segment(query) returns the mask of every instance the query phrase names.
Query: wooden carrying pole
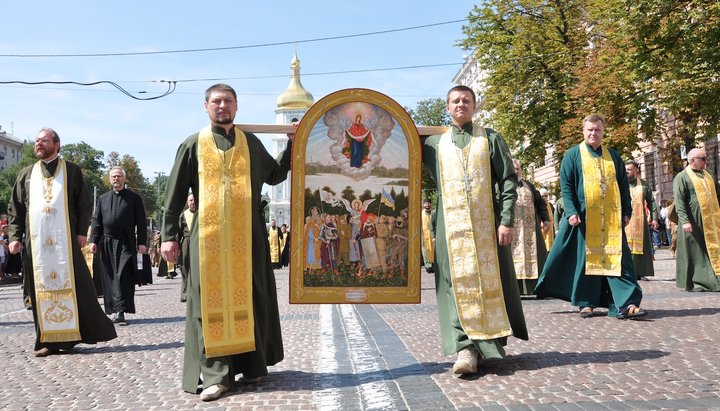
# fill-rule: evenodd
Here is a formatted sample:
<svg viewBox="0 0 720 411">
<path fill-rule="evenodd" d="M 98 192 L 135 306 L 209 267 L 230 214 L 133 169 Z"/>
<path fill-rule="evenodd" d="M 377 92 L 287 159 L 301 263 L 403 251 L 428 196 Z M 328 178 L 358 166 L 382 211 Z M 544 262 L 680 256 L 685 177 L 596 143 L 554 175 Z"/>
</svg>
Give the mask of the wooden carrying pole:
<svg viewBox="0 0 720 411">
<path fill-rule="evenodd" d="M 244 131 L 253 133 L 280 134 L 287 134 L 292 132 L 295 126 L 291 125 L 256 124 L 236 124 Z M 426 136 L 442 134 L 447 131 L 448 127 L 440 126 L 421 126 L 417 128 L 419 136 Z"/>
</svg>

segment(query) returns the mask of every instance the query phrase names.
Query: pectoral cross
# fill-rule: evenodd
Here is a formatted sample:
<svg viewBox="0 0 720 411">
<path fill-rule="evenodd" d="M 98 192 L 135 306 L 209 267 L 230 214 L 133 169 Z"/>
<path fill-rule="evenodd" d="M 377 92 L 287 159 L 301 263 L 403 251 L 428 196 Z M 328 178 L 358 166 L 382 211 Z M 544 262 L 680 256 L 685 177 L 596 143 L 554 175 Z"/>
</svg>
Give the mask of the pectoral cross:
<svg viewBox="0 0 720 411">
<path fill-rule="evenodd" d="M 229 194 L 231 190 L 231 176 L 227 175 L 223 175 L 223 180 L 225 188 L 225 192 Z"/>
<path fill-rule="evenodd" d="M 471 190 L 470 176 L 466 173 L 465 173 L 464 177 L 465 189 L 468 194 Z"/>
<path fill-rule="evenodd" d="M 601 198 L 605 198 L 606 193 L 608 186 L 606 182 L 605 176 L 601 176 L 600 181 L 600 190 Z"/>
</svg>

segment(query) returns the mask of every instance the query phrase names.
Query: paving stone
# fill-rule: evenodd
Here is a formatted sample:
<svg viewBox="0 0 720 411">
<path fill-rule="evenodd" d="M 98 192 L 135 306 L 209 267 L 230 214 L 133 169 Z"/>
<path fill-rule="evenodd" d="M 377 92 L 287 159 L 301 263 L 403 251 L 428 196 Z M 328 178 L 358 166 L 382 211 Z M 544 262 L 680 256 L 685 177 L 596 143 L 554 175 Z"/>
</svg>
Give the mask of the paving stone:
<svg viewBox="0 0 720 411">
<path fill-rule="evenodd" d="M 118 339 L 103 344 L 78 346 L 73 354 L 34 358 L 32 351 L 34 332 L 31 312 L 22 308 L 22 290 L 16 286 L 0 286 L 0 362 L 11 380 L 0 392 L 0 409 L 16 410 L 25 409 L 128 409 L 315 410 L 324 402 L 328 409 L 493 410 L 579 410 L 720 409 L 720 369 L 717 346 L 720 336 L 720 293 L 686 293 L 674 287 L 674 260 L 664 248 L 656 252 L 655 277 L 640 283 L 644 293 L 643 307 L 651 311 L 644 321 L 622 321 L 604 316 L 581 319 L 566 301 L 526 298 L 522 301 L 531 341 L 508 339 L 506 360 L 485 363 L 477 375 L 459 378 L 451 374 L 454 356 L 444 356 L 441 351 L 433 275 L 422 273 L 422 303 L 414 305 L 356 305 L 350 312 L 339 306 L 289 305 L 288 270 L 276 271 L 285 357 L 259 385 L 238 384 L 228 395 L 213 403 L 202 403 L 198 396 L 181 391 L 185 306 L 178 301 L 180 281 L 154 278 L 155 284 L 140 288 L 136 295 L 137 315 L 128 315 L 129 327 L 118 327 Z"/>
</svg>

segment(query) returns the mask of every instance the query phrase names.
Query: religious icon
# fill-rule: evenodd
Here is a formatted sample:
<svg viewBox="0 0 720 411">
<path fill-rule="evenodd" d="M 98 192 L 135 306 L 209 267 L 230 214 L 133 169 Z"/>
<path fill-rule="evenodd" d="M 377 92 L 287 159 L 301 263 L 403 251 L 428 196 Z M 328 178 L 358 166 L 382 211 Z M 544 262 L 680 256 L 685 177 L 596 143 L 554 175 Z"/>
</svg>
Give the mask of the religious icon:
<svg viewBox="0 0 720 411">
<path fill-rule="evenodd" d="M 293 146 L 291 245 L 290 297 L 291 303 L 344 303 L 419 302 L 420 223 L 407 215 L 420 216 L 420 142 L 415 126 L 403 108 L 386 96 L 371 90 L 349 89 L 334 93 L 317 102 L 305 115 L 298 127 Z"/>
</svg>

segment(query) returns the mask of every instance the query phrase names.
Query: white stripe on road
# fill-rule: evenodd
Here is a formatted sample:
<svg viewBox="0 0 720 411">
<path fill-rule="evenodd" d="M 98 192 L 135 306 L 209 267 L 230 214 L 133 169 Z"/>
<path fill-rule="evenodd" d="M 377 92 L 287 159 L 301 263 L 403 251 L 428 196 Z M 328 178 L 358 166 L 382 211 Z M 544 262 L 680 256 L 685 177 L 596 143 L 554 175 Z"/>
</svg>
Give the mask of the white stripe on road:
<svg viewBox="0 0 720 411">
<path fill-rule="evenodd" d="M 336 373 L 338 369 L 338 365 L 335 358 L 336 352 L 334 341 L 334 335 L 332 315 L 334 305 L 328 304 L 321 304 L 319 312 L 319 327 L 320 327 L 318 372 L 323 375 L 320 382 L 321 389 L 312 393 L 316 404 L 319 410 L 337 410 L 340 406 L 340 393 L 338 388 L 333 388 L 334 380 L 332 375 Z"/>
<path fill-rule="evenodd" d="M 375 378 L 371 374 L 375 373 L 380 374 L 386 370 L 385 365 L 377 361 L 376 344 L 368 340 L 353 305 L 345 304 L 340 306 L 347 342 L 354 373 L 371 381 L 360 384 L 358 388 L 361 399 L 361 404 L 367 404 L 367 409 L 394 409 L 391 393 L 385 380 L 381 378 Z"/>
</svg>

